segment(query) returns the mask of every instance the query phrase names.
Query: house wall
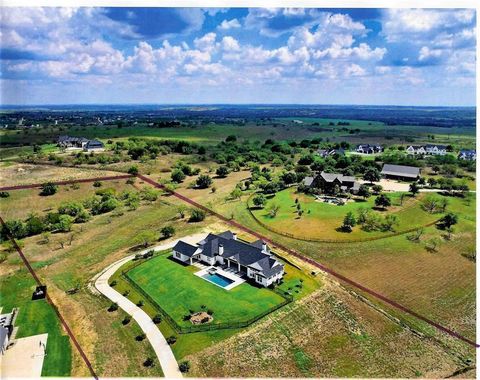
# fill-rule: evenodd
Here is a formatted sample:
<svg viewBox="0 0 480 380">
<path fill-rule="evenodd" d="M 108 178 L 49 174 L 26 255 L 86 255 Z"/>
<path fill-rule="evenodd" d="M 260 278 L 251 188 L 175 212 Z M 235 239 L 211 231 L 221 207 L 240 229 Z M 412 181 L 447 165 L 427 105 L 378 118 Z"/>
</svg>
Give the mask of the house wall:
<svg viewBox="0 0 480 380">
<path fill-rule="evenodd" d="M 215 258 L 213 257 L 209 257 L 205 255 L 201 254 L 200 255 L 200 260 L 210 265 L 214 265 L 215 263 Z"/>
<path fill-rule="evenodd" d="M 173 251 L 173 257 L 178 260 L 184 262 L 190 261 L 188 260 L 190 259 L 189 257 L 184 255 L 179 252 L 175 251 Z"/>
</svg>

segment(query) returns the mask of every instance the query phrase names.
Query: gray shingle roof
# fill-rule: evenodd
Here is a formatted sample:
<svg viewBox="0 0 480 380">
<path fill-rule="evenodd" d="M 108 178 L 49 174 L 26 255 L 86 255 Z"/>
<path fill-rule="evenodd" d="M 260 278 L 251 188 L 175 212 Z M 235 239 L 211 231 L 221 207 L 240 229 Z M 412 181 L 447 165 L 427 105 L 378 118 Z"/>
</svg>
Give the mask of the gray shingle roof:
<svg viewBox="0 0 480 380">
<path fill-rule="evenodd" d="M 402 165 L 384 164 L 383 168 L 381 173 L 384 174 L 398 176 L 411 178 L 415 178 L 419 176 L 420 170 L 418 167 L 406 166 Z"/>
<path fill-rule="evenodd" d="M 173 248 L 173 250 L 182 254 L 188 257 L 192 257 L 195 252 L 198 248 L 199 247 L 193 246 L 181 240 L 177 242 Z"/>
<path fill-rule="evenodd" d="M 314 178 L 315 177 L 305 177 L 303 181 L 303 184 L 306 186 L 311 186 L 313 182 Z"/>
</svg>

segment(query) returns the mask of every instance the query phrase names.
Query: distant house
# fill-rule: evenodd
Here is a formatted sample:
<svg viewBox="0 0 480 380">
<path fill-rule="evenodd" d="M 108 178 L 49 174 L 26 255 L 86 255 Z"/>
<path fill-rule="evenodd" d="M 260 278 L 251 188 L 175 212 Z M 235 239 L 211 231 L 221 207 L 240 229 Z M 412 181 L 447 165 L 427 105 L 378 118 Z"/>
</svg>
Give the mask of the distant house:
<svg viewBox="0 0 480 380">
<path fill-rule="evenodd" d="M 406 151 L 408 154 L 415 155 L 443 155 L 447 154 L 447 147 L 443 145 L 429 144 L 425 145 L 411 145 L 407 147 Z"/>
<path fill-rule="evenodd" d="M 339 149 L 328 148 L 330 149 L 319 149 L 317 150 L 317 154 L 324 158 L 335 155 L 344 156 L 345 154 L 345 153 L 344 149 L 339 148 Z"/>
<path fill-rule="evenodd" d="M 374 145 L 370 144 L 361 144 L 356 147 L 356 152 L 366 154 L 371 154 L 380 153 L 383 151 L 383 147 L 381 145 L 375 144 Z"/>
<path fill-rule="evenodd" d="M 238 240 L 236 235 L 229 230 L 219 234 L 214 234 L 210 233 L 206 238 L 195 245 L 180 241 L 173 247 L 173 257 L 183 263 L 192 264 L 197 261 L 212 266 L 220 266 L 227 269 L 234 270 L 241 276 L 245 276 L 257 284 L 266 287 L 276 283 L 280 282 L 284 274 L 284 265 L 277 260 L 270 251 L 269 247 L 264 241 L 260 240 L 250 243 L 244 241 Z"/>
<path fill-rule="evenodd" d="M 476 150 L 461 150 L 458 155 L 458 159 L 465 160 L 476 161 Z"/>
<path fill-rule="evenodd" d="M 105 149 L 104 148 L 104 144 L 101 142 L 97 140 L 89 140 L 85 145 L 83 149 L 86 151 L 101 150 Z"/>
<path fill-rule="evenodd" d="M 332 194 L 336 192 L 336 190 L 346 192 L 350 192 L 355 193 L 359 190 L 360 185 L 353 176 L 345 176 L 339 173 L 327 173 L 322 171 L 321 173 L 314 177 L 306 177 L 303 182 L 303 185 L 312 189 L 318 189 L 322 192 L 328 194 Z"/>
<path fill-rule="evenodd" d="M 447 154 L 447 147 L 444 145 L 440 145 L 427 144 L 425 147 L 426 154 L 435 155 L 443 155 Z"/>
<path fill-rule="evenodd" d="M 384 164 L 381 174 L 385 177 L 388 178 L 398 179 L 411 181 L 412 180 L 417 180 L 420 175 L 420 170 L 418 167 L 406 166 L 402 165 Z"/>
<path fill-rule="evenodd" d="M 89 140 L 83 137 L 60 136 L 59 136 L 57 140 L 57 146 L 67 149 L 68 148 L 72 148 L 81 149 L 85 147 L 85 146 L 89 141 Z"/>
<path fill-rule="evenodd" d="M 425 155 L 426 153 L 424 146 L 420 145 L 411 145 L 406 148 L 406 152 L 411 155 Z"/>
</svg>

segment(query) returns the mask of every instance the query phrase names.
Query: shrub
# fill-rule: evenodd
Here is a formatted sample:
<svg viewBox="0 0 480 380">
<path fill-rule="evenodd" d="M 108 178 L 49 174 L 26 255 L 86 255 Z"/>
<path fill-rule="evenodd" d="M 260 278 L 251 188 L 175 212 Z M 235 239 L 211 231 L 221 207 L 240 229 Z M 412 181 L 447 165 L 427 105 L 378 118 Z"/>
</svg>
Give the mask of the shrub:
<svg viewBox="0 0 480 380">
<path fill-rule="evenodd" d="M 117 285 L 117 281 L 115 280 L 113 280 L 110 284 L 111 287 L 115 287 Z"/>
<path fill-rule="evenodd" d="M 135 339 L 138 341 L 142 341 L 146 338 L 146 334 L 144 333 L 140 333 L 142 334 L 137 335 Z"/>
<path fill-rule="evenodd" d="M 176 169 L 172 171 L 171 177 L 172 181 L 176 182 L 177 183 L 181 183 L 186 177 L 186 176 L 183 171 L 179 169 Z"/>
<path fill-rule="evenodd" d="M 144 305 L 144 301 L 143 300 L 139 300 L 137 304 L 135 304 L 139 307 L 143 307 Z"/>
<path fill-rule="evenodd" d="M 131 316 L 125 316 L 123 320 L 122 319 L 122 324 L 125 325 L 129 324 L 131 320 Z"/>
<path fill-rule="evenodd" d="M 193 209 L 191 213 L 191 215 L 189 219 L 189 222 L 200 222 L 204 220 L 206 216 L 206 215 L 205 211 L 198 209 Z"/>
<path fill-rule="evenodd" d="M 175 233 L 175 228 L 172 226 L 164 226 L 160 231 L 164 238 L 168 238 L 174 235 Z"/>
<path fill-rule="evenodd" d="M 201 189 L 204 189 L 209 187 L 212 183 L 213 182 L 210 176 L 206 175 L 201 175 L 197 178 L 196 182 L 196 186 Z"/>
<path fill-rule="evenodd" d="M 147 367 L 152 367 L 154 364 L 154 360 L 150 357 L 148 357 L 143 363 L 144 366 Z"/>
<path fill-rule="evenodd" d="M 155 324 L 159 324 L 162 320 L 162 319 L 161 315 L 157 314 L 152 318 L 152 320 Z"/>
<path fill-rule="evenodd" d="M 94 181 L 93 186 L 96 187 L 101 187 L 102 185 L 102 183 L 101 182 L 97 180 L 98 181 Z"/>
<path fill-rule="evenodd" d="M 51 182 L 48 182 L 41 185 L 41 190 L 40 195 L 43 196 L 49 196 L 53 195 L 57 192 L 58 188 L 58 186 Z"/>
<path fill-rule="evenodd" d="M 0 191 L 0 198 L 6 198 L 10 196 L 10 193 L 5 191 Z"/>
<path fill-rule="evenodd" d="M 229 171 L 227 167 L 225 166 L 219 166 L 216 171 L 216 175 L 222 178 L 226 177 L 229 173 Z"/>
<path fill-rule="evenodd" d="M 171 336 L 167 338 L 167 342 L 169 345 L 173 345 L 177 340 L 177 338 L 176 337 L 172 335 L 173 336 Z"/>
<path fill-rule="evenodd" d="M 189 372 L 190 368 L 190 363 L 188 361 L 184 361 L 179 364 L 179 369 L 182 373 L 186 373 Z"/>
<path fill-rule="evenodd" d="M 265 205 L 267 201 L 266 197 L 262 194 L 258 194 L 254 196 L 252 200 L 253 204 L 257 207 L 263 208 Z M 296 201 L 298 201 L 297 199 Z"/>
<path fill-rule="evenodd" d="M 132 175 L 136 175 L 140 172 L 139 171 L 137 166 L 132 166 L 128 169 L 128 173 Z"/>
<path fill-rule="evenodd" d="M 111 312 L 118 310 L 118 305 L 117 303 L 113 303 L 109 306 L 108 311 Z"/>
</svg>

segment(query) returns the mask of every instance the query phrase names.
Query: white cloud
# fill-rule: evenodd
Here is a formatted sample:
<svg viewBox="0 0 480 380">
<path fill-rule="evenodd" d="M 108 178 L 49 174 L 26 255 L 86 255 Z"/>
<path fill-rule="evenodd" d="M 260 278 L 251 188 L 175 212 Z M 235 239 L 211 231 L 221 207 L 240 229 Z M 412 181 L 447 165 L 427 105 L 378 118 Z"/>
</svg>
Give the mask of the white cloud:
<svg viewBox="0 0 480 380">
<path fill-rule="evenodd" d="M 225 36 L 222 40 L 222 46 L 225 51 L 239 51 L 240 49 L 240 47 L 238 41 L 234 38 L 230 36 Z"/>
<path fill-rule="evenodd" d="M 218 29 L 224 30 L 228 30 L 238 28 L 242 27 L 241 26 L 240 21 L 239 23 L 238 19 L 234 18 L 234 19 L 227 21 L 228 20 L 223 20 L 221 24 L 218 27 Z"/>
</svg>

